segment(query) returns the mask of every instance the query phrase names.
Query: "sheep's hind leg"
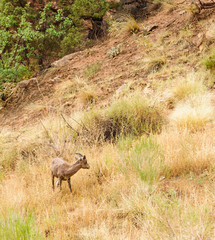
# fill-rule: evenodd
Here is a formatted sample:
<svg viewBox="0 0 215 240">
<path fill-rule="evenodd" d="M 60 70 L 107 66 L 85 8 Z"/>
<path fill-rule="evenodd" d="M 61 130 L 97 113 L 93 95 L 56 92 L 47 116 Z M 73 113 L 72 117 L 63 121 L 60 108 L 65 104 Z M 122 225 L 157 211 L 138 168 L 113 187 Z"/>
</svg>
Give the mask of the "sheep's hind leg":
<svg viewBox="0 0 215 240">
<path fill-rule="evenodd" d="M 72 194 L 71 184 L 70 179 L 69 177 L 67 181 L 68 183 L 68 184 L 71 194 Z"/>
<path fill-rule="evenodd" d="M 52 185 L 53 191 L 54 193 L 54 187 L 55 189 L 54 184 L 54 175 L 52 173 Z"/>
<path fill-rule="evenodd" d="M 61 191 L 62 187 L 61 189 L 62 181 L 64 179 L 60 178 L 59 178 L 58 182 L 60 190 Z"/>
</svg>

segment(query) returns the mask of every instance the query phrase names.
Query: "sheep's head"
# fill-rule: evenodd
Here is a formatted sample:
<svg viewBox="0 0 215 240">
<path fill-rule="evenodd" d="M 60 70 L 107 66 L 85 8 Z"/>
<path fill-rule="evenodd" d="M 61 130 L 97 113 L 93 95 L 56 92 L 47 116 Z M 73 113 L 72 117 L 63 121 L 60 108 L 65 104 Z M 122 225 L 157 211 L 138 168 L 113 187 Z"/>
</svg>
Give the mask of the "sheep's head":
<svg viewBox="0 0 215 240">
<path fill-rule="evenodd" d="M 77 162 L 81 164 L 81 168 L 85 169 L 89 169 L 90 167 L 90 166 L 87 162 L 86 156 L 84 155 L 83 157 L 83 155 L 79 153 L 74 153 L 80 157 L 75 157 L 77 161 Z"/>
</svg>

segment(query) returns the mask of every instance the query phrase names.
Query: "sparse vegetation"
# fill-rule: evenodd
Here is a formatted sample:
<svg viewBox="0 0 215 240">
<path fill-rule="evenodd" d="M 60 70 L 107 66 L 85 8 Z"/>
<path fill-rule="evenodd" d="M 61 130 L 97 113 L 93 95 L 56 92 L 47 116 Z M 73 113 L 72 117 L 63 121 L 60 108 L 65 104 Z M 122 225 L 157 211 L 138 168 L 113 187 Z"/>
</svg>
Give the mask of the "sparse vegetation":
<svg viewBox="0 0 215 240">
<path fill-rule="evenodd" d="M 111 48 L 108 52 L 108 54 L 114 58 L 115 57 L 121 53 L 122 52 L 121 48 L 121 44 L 118 44 L 116 48 L 114 47 Z"/>
<path fill-rule="evenodd" d="M 101 64 L 102 66 L 101 62 L 99 62 L 89 65 L 88 66 L 84 71 L 83 74 L 85 78 L 89 78 L 89 79 L 94 77 L 101 69 Z"/>
<path fill-rule="evenodd" d="M 202 62 L 205 67 L 210 70 L 214 70 L 215 68 L 215 54 L 213 54 L 207 58 L 205 58 Z"/>
</svg>

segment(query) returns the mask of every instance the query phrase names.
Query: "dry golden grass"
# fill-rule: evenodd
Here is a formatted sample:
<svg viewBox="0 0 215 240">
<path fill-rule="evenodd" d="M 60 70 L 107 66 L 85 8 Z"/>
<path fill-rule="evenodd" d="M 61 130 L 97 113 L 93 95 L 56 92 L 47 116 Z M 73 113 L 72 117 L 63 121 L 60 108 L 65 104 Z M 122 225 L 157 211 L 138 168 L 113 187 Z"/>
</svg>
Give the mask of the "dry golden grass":
<svg viewBox="0 0 215 240">
<path fill-rule="evenodd" d="M 115 167 L 112 166 L 111 175 L 101 176 L 100 182 L 94 173 L 95 162 L 103 158 L 104 150 L 96 148 L 86 152 L 92 167 L 89 173 L 82 171 L 78 173 L 72 179 L 72 186 L 75 194 L 72 199 L 65 183 L 61 193 L 58 192 L 52 193 L 51 186 L 51 181 L 49 171 L 49 162 L 45 162 L 39 167 L 30 167 L 29 171 L 20 174 L 16 173 L 2 183 L 0 190 L 1 199 L 9 199 L 1 203 L 1 214 L 7 215 L 8 209 L 25 209 L 28 211 L 34 211 L 36 218 L 36 224 L 42 237 L 48 232 L 48 239 L 77 239 L 81 238 L 88 239 L 148 239 L 172 239 L 173 236 L 183 239 L 188 239 L 200 235 L 206 237 L 211 236 L 211 232 L 213 224 L 212 220 L 212 216 L 214 209 L 210 203 L 214 197 L 213 193 L 206 186 L 201 193 L 196 188 L 188 189 L 184 189 L 186 195 L 182 198 L 174 188 L 167 190 L 167 194 L 158 191 L 155 184 L 151 190 L 148 185 L 133 175 L 128 179 Z M 109 152 L 109 157 L 116 155 L 114 148 L 110 144 L 105 151 Z"/>
<path fill-rule="evenodd" d="M 210 95 L 196 95 L 191 97 L 185 101 L 179 103 L 174 110 L 170 117 L 170 119 L 171 123 L 179 129 L 185 129 L 189 130 L 193 132 L 203 130 L 207 127 L 207 125 L 211 123 L 214 118 L 214 109 L 211 104 L 211 99 Z"/>
<path fill-rule="evenodd" d="M 77 100 L 77 102 L 83 106 L 86 106 L 90 104 L 95 104 L 98 98 L 98 94 L 97 96 L 95 89 L 87 88 L 89 89 L 84 88 L 86 89 L 81 90 L 79 93 Z"/>
<path fill-rule="evenodd" d="M 125 34 L 129 34 L 138 33 L 140 30 L 140 26 L 135 19 L 131 16 L 121 16 L 121 18 L 119 18 L 116 20 L 111 22 L 111 24 L 109 28 L 109 32 L 110 36 L 115 37 L 123 33 Z"/>
<path fill-rule="evenodd" d="M 5 227 L 0 229 L 0 238 L 5 239 L 21 239 L 25 238 L 38 239 L 138 239 L 211 239 L 214 235 L 214 211 L 215 187 L 213 183 L 215 162 L 214 151 L 214 142 L 213 109 L 209 95 L 195 90 L 193 95 L 188 90 L 179 103 L 188 109 L 189 107 L 202 112 L 191 121 L 178 119 L 181 124 L 173 121 L 174 114 L 178 111 L 178 116 L 191 116 L 191 112 L 187 115 L 176 106 L 172 115 L 172 119 L 159 134 L 153 133 L 148 135 L 143 132 L 139 134 L 126 133 L 118 136 L 117 141 L 113 143 L 100 141 L 100 144 L 87 144 L 79 138 L 71 126 L 80 131 L 80 124 L 90 127 L 96 132 L 100 126 L 96 124 L 92 125 L 92 119 L 105 111 L 105 116 L 112 120 L 124 121 L 120 131 L 124 131 L 127 122 L 129 128 L 139 126 L 141 122 L 136 122 L 139 118 L 146 122 L 158 117 L 151 112 L 151 106 L 155 107 L 158 99 L 153 91 L 154 102 L 141 95 L 132 95 L 116 100 L 105 109 L 95 109 L 95 115 L 91 116 L 94 112 L 73 113 L 70 117 L 65 115 L 66 122 L 59 114 L 51 115 L 43 120 L 40 124 L 14 131 L 6 129 L 1 129 L 0 136 L 0 199 L 8 199 L 0 202 L 0 224 Z M 57 155 L 74 164 L 74 152 L 80 152 L 86 154 L 91 170 L 81 170 L 71 178 L 73 193 L 73 198 L 70 194 L 67 184 L 63 182 L 62 191 L 56 190 L 53 194 L 51 185 L 50 166 L 52 159 Z M 10 222 L 15 222 L 16 229 L 21 229 L 20 237 L 8 234 L 15 231 Z M 89 114 L 89 124 L 82 118 L 84 114 Z M 164 108 L 158 104 L 158 114 Z M 30 226 L 34 226 L 27 235 L 26 230 Z M 205 116 L 204 111 L 209 112 Z"/>
<path fill-rule="evenodd" d="M 124 25 L 122 27 L 123 31 L 129 33 L 138 33 L 140 31 L 140 27 L 136 20 L 133 17 L 129 16 L 127 17 L 126 17 Z"/>
<path fill-rule="evenodd" d="M 86 84 L 85 80 L 77 76 L 72 79 L 67 80 L 63 81 L 60 84 L 59 83 L 55 92 L 55 97 L 59 99 L 71 98 L 75 96 L 80 90 L 81 89 L 85 86 L 86 86 Z"/>
<path fill-rule="evenodd" d="M 166 62 L 166 58 L 164 57 L 155 57 L 147 59 L 146 63 L 147 65 L 147 70 L 146 68 L 147 73 L 155 73 L 161 70 L 161 69 Z"/>
<path fill-rule="evenodd" d="M 184 130 L 162 133 L 159 137 L 159 141 L 161 145 L 164 152 L 165 160 L 165 165 L 167 166 L 167 170 L 166 174 L 172 176 L 177 176 L 189 173 L 195 173 L 199 174 L 206 170 L 212 170 L 214 166 L 215 162 L 214 151 L 214 137 L 212 134 L 215 130 L 210 128 L 204 132 L 197 132 L 192 134 L 188 131 Z"/>
<path fill-rule="evenodd" d="M 35 217 L 35 226 L 38 230 L 40 238 L 55 239 L 141 239 L 189 239 L 201 237 L 207 239 L 213 234 L 213 217 L 214 207 L 211 203 L 214 199 L 214 185 L 209 182 L 203 183 L 215 164 L 213 144 L 214 140 L 213 128 L 190 135 L 188 131 L 181 132 L 165 131 L 157 136 L 153 136 L 151 140 L 146 137 L 121 139 L 118 144 L 105 143 L 99 146 L 75 145 L 71 142 L 66 145 L 63 157 L 70 162 L 74 162 L 72 155 L 77 149 L 85 154 L 91 167 L 90 171 L 82 170 L 72 177 L 73 198 L 71 197 L 67 184 L 63 183 L 62 192 L 52 193 L 50 171 L 50 164 L 55 154 L 49 144 L 45 131 L 42 126 L 37 126 L 37 132 L 30 129 L 23 134 L 16 143 L 17 159 L 15 166 L 16 171 L 10 170 L 0 184 L 0 198 L 8 201 L 1 201 L 0 208 L 0 215 L 9 217 L 14 211 L 21 215 L 24 208 L 27 213 L 33 212 Z M 49 118 L 43 122 L 51 137 L 57 142 L 60 149 L 63 147 L 61 142 L 68 134 L 62 120 L 55 119 L 52 123 Z M 201 191 L 197 185 L 188 179 L 171 186 L 168 182 L 174 176 L 182 176 L 187 173 L 200 174 L 198 178 L 191 174 L 203 187 Z M 5 145 L 16 133 L 1 132 L 1 147 Z M 21 161 L 22 151 L 30 153 L 34 148 L 33 141 L 37 141 L 36 155 L 25 155 L 25 161 Z M 152 172 L 148 172 L 148 178 L 141 175 L 141 170 L 144 174 L 149 169 L 158 171 L 157 175 L 152 175 Z M 161 176 L 165 174 L 166 179 L 159 181 L 159 177 L 154 177 L 152 182 L 149 176 Z M 207 169 L 206 175 L 200 175 Z M 163 162 L 159 161 L 162 156 Z M 189 184 L 194 187 L 188 188 Z"/>
<path fill-rule="evenodd" d="M 203 81 L 204 81 L 206 76 L 202 72 L 196 74 L 192 73 L 188 75 L 187 76 L 186 78 L 181 80 L 177 80 L 177 82 L 173 88 L 172 87 L 171 91 L 173 95 L 171 100 L 177 103 L 177 102 L 188 98 L 193 95 L 197 95 L 205 93 L 207 89 Z"/>
<path fill-rule="evenodd" d="M 137 95 L 130 96 L 129 82 L 121 93 L 110 98 L 109 102 L 103 107 L 94 105 L 94 109 L 72 112 L 70 116 L 64 114 L 65 121 L 58 112 L 41 120 L 42 123 L 17 130 L 0 129 L 0 239 L 36 239 L 113 240 L 137 240 L 214 239 L 215 201 L 215 157 L 214 153 L 215 129 L 213 125 L 214 113 L 212 102 L 205 86 L 205 77 L 198 73 L 182 79 L 185 74 L 185 66 L 179 65 L 170 66 L 173 54 L 170 48 L 181 47 L 178 52 L 182 55 L 185 41 L 180 43 L 183 38 L 192 36 L 192 32 L 184 29 L 171 44 L 171 32 L 164 39 L 169 38 L 160 49 L 151 43 L 146 46 L 146 53 L 134 72 L 135 81 L 128 79 L 135 85 L 138 81 L 142 82 L 142 76 L 147 76 L 147 87 Z M 81 71 L 86 79 L 78 77 L 66 80 L 56 84 L 55 98 L 62 100 L 75 98 L 87 105 L 96 99 L 93 86 L 87 79 L 93 78 L 102 69 L 99 62 L 95 65 L 91 65 Z M 54 157 L 59 156 L 71 163 L 75 163 L 74 152 L 80 152 L 85 154 L 91 167 L 90 170 L 81 170 L 70 179 L 74 195 L 71 197 L 67 184 L 63 183 L 61 192 L 57 189 L 53 194 L 51 183 L 50 165 Z M 130 18 L 128 22 L 124 21 L 118 23 L 113 33 L 121 34 L 121 29 L 127 33 L 139 31 L 139 25 Z M 160 92 L 167 88 L 174 103 L 174 111 L 167 108 L 169 98 L 160 98 Z M 108 126 L 110 130 L 106 136 L 110 141 L 104 142 L 104 133 Z M 147 57 L 151 51 L 156 56 L 165 56 L 160 58 Z M 165 123 L 163 115 L 169 116 L 169 123 Z M 178 75 L 182 80 L 176 85 Z M 33 109 L 41 106 L 28 105 Z M 117 135 L 113 142 L 114 130 Z M 170 51 L 166 56 L 162 53 Z M 81 136 L 77 134 L 75 130 L 79 132 Z M 175 58 L 179 57 L 176 52 Z"/>
</svg>

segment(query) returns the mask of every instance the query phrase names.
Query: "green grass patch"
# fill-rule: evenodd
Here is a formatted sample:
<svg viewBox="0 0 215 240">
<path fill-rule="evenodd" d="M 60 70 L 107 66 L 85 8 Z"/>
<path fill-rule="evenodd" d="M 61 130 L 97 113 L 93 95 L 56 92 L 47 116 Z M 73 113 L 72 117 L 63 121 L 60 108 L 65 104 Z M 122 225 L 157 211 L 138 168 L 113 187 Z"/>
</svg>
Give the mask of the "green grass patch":
<svg viewBox="0 0 215 240">
<path fill-rule="evenodd" d="M 7 215 L 0 215 L 0 239 L 3 240 L 33 240 L 38 239 L 36 240 L 44 239 L 40 234 L 38 229 L 37 229 L 34 215 L 32 212 L 28 213 L 22 212 L 23 213 L 18 213 L 15 211 L 10 211 L 5 214 Z"/>
<path fill-rule="evenodd" d="M 156 141 L 153 136 L 148 137 L 143 137 L 139 140 L 132 143 L 130 138 L 125 139 L 118 142 L 118 149 L 120 153 L 123 165 L 121 167 L 122 171 L 126 174 L 130 168 L 132 170 L 139 176 L 141 180 L 151 185 L 155 181 L 159 179 L 160 173 L 165 171 L 164 160 L 164 155 L 163 155 L 159 145 Z"/>
<path fill-rule="evenodd" d="M 202 62 L 202 63 L 206 68 L 206 69 L 210 70 L 214 70 L 215 68 L 215 53 L 209 56 L 209 57 L 204 59 Z"/>
</svg>

